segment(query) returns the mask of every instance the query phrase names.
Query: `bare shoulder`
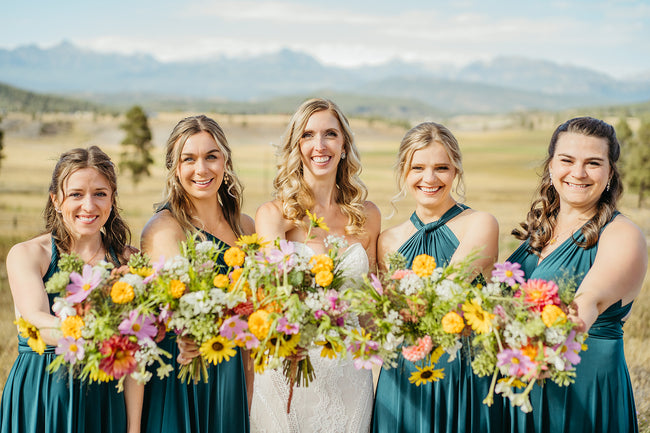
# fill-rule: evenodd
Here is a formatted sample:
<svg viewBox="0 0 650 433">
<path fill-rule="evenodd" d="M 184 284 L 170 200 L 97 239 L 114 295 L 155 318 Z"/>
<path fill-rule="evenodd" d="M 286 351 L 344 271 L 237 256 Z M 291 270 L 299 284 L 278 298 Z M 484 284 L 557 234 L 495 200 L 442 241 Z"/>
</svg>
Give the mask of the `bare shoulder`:
<svg viewBox="0 0 650 433">
<path fill-rule="evenodd" d="M 145 225 L 142 232 L 141 238 L 149 238 L 161 234 L 180 234 L 183 238 L 185 236 L 180 225 L 168 210 L 165 209 L 153 215 Z"/>
<path fill-rule="evenodd" d="M 265 203 L 259 206 L 256 212 L 255 219 L 260 217 L 269 218 L 282 218 L 282 213 L 281 204 L 278 200 L 274 200 Z"/>
<path fill-rule="evenodd" d="M 413 224 L 407 219 L 406 221 L 382 231 L 379 236 L 378 245 L 378 254 L 381 258 L 387 253 L 395 251 L 413 234 L 415 230 Z"/>
<path fill-rule="evenodd" d="M 143 229 L 141 236 L 141 250 L 150 255 L 155 261 L 158 255 L 163 255 L 168 258 L 174 251 L 178 250 L 178 243 L 186 239 L 186 235 L 180 225 L 167 209 L 158 212 L 148 221 Z"/>
<path fill-rule="evenodd" d="M 271 239 L 278 237 L 278 236 L 284 238 L 287 232 L 294 228 L 293 222 L 284 218 L 281 207 L 281 204 L 277 199 L 263 204 L 258 208 L 255 217 L 255 231 L 262 236 Z"/>
<path fill-rule="evenodd" d="M 365 201 L 364 204 L 364 211 L 368 218 L 379 218 L 381 217 L 381 213 L 378 207 L 374 202 L 370 201 Z"/>
<path fill-rule="evenodd" d="M 469 209 L 461 214 L 461 218 L 466 222 L 464 223 L 473 226 L 476 224 L 486 225 L 489 227 L 494 226 L 498 226 L 498 223 L 495 217 L 490 213 L 473 209 Z"/>
<path fill-rule="evenodd" d="M 39 269 L 41 272 L 41 276 L 44 275 L 51 259 L 51 235 L 47 233 L 29 240 L 15 244 L 11 248 L 7 254 L 6 263 L 7 271 L 10 272 L 14 269 L 30 269 L 34 270 Z"/>
<path fill-rule="evenodd" d="M 246 214 L 242 214 L 240 217 L 240 224 L 243 231 L 243 234 L 248 235 L 249 235 L 255 232 L 255 223 L 253 218 Z"/>
<path fill-rule="evenodd" d="M 618 215 L 611 223 L 606 226 L 601 235 L 599 242 L 601 246 L 604 244 L 611 244 L 617 246 L 617 248 L 639 248 L 645 250 L 647 249 L 645 238 L 640 228 L 632 221 L 623 215 Z"/>
</svg>

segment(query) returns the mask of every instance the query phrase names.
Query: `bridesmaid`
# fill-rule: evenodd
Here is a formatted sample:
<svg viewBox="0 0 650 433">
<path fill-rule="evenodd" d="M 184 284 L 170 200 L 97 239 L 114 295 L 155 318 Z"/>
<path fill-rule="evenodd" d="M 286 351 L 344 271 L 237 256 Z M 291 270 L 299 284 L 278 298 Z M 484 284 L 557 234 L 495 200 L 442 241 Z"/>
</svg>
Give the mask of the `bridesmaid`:
<svg viewBox="0 0 650 433">
<path fill-rule="evenodd" d="M 144 227 L 141 238 L 141 249 L 157 261 L 161 256 L 168 258 L 180 254 L 179 242 L 186 240 L 188 234 L 198 233 L 200 237 L 226 247 L 234 245 L 239 235 L 252 233 L 255 229 L 253 219 L 241 213 L 242 187 L 234 172 L 230 149 L 223 130 L 213 119 L 200 115 L 181 120 L 174 128 L 167 142 L 166 165 L 168 171 L 164 199 L 157 212 Z M 178 342 L 185 347 L 180 353 L 173 334 L 168 334 L 160 345 L 172 355 L 173 370 L 167 378 L 160 379 L 155 375 L 145 387 L 142 414 L 142 429 L 149 433 L 169 432 L 245 432 L 249 431 L 247 396 L 243 361 L 240 352 L 229 361 L 208 367 L 209 383 L 186 384 L 177 379 L 180 365 L 190 362 L 192 357 L 199 354 L 193 342 Z M 226 267 L 222 256 L 217 264 Z"/>
<path fill-rule="evenodd" d="M 454 182 L 456 194 L 462 194 L 463 174 L 460 149 L 456 138 L 444 125 L 426 121 L 407 132 L 400 145 L 396 170 L 399 193 L 395 199 L 404 198 L 408 192 L 415 199 L 416 208 L 409 220 L 382 232 L 378 241 L 378 256 L 384 271 L 387 265 L 380 260 L 396 250 L 405 256 L 409 267 L 416 256 L 424 253 L 434 257 L 439 267 L 459 261 L 474 251 L 479 250 L 481 257 L 475 263 L 475 275 L 488 275 L 498 253 L 498 223 L 492 215 L 471 209 L 452 198 Z M 489 408 L 481 403 L 490 386 L 490 378 L 480 378 L 472 373 L 469 360 L 460 350 L 455 360 L 448 362 L 449 355 L 443 354 L 437 364 L 444 369 L 445 377 L 437 382 L 417 387 L 409 382 L 409 377 L 415 370 L 414 364 L 400 357 L 396 368 L 382 370 L 378 380 L 373 418 L 373 432 L 501 432 L 503 428 L 503 400 L 495 399 L 495 403 Z"/>
<path fill-rule="evenodd" d="M 56 356 L 54 350 L 60 335 L 60 321 L 52 312 L 54 296 L 46 293 L 44 285 L 58 270 L 58 260 L 62 253 L 75 253 L 91 266 L 104 259 L 118 266 L 126 263 L 134 249 L 126 244 L 130 241 L 130 231 L 119 213 L 116 198 L 116 175 L 110 158 L 95 145 L 87 149 L 74 149 L 62 154 L 55 167 L 49 188 L 49 195 L 45 210 L 45 233 L 11 247 L 6 260 L 8 277 L 17 317 L 21 317 L 39 329 L 42 338 L 47 345 L 44 354 L 40 355 L 29 347 L 25 338 L 18 336 L 18 356 L 6 381 L 0 406 L 0 433 L 62 432 L 66 433 L 89 432 L 117 433 L 127 431 L 127 423 L 124 396 L 116 390 L 114 383 L 86 384 L 69 376 L 64 368 L 51 375 L 46 369 Z M 127 380 L 125 393 L 129 396 L 131 382 Z"/>
<path fill-rule="evenodd" d="M 515 432 L 638 432 L 633 392 L 624 355 L 622 326 L 630 313 L 633 301 L 640 291 L 647 267 L 647 246 L 640 229 L 617 210 L 616 203 L 623 190 L 616 162 L 621 152 L 614 128 L 601 120 L 588 117 L 570 119 L 556 129 L 551 139 L 538 192 L 525 221 L 512 234 L 524 241 L 508 260 L 521 264 L 527 278 L 556 279 L 567 274 L 576 276 L 578 316 L 590 334 L 585 342 L 588 347 L 576 369 L 576 382 L 568 387 L 560 387 L 549 381 L 542 387 L 535 386 L 531 392 L 532 413 L 526 414 L 517 409 L 512 410 Z"/>
</svg>

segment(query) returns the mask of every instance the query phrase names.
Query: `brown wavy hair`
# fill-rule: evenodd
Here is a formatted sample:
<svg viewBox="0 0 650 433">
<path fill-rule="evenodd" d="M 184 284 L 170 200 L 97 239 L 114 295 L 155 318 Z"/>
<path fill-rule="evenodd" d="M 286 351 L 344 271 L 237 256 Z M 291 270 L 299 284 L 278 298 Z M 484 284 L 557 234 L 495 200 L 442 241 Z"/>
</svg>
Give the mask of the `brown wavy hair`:
<svg viewBox="0 0 650 433">
<path fill-rule="evenodd" d="M 339 162 L 336 175 L 336 193 L 335 200 L 348 220 L 345 229 L 347 234 L 363 234 L 366 217 L 364 211 L 364 205 L 367 195 L 367 189 L 364 183 L 360 180 L 361 166 L 359 153 L 354 141 L 353 135 L 347 119 L 338 106 L 329 99 L 317 98 L 303 102 L 292 117 L 283 137 L 283 141 L 277 155 L 279 159 L 278 171 L 273 181 L 274 197 L 281 202 L 283 217 L 294 222 L 297 226 L 304 227 L 302 220 L 308 210 L 314 206 L 314 196 L 308 185 L 304 182 L 302 161 L 300 149 L 300 141 L 309 119 L 312 114 L 322 111 L 329 111 L 339 122 L 344 140 L 343 149 L 346 153 L 346 158 Z"/>
<path fill-rule="evenodd" d="M 407 196 L 406 178 L 410 169 L 410 165 L 415 152 L 425 148 L 435 143 L 441 144 L 447 153 L 456 171 L 456 185 L 454 190 L 459 197 L 460 202 L 464 200 L 464 173 L 462 165 L 462 157 L 458 141 L 449 129 L 443 125 L 433 122 L 424 122 L 417 125 L 408 131 L 401 141 L 395 166 L 395 173 L 396 181 L 399 192 L 391 200 L 391 205 L 396 209 L 395 203 Z"/>
<path fill-rule="evenodd" d="M 86 149 L 78 148 L 66 152 L 61 155 L 54 169 L 49 187 L 48 199 L 44 211 L 44 215 L 46 231 L 51 233 L 59 250 L 64 253 L 70 253 L 72 246 L 72 233 L 66 225 L 61 214 L 57 211 L 51 196 L 57 197 L 60 193 L 65 201 L 64 184 L 71 174 L 81 169 L 93 168 L 106 178 L 111 188 L 111 211 L 107 220 L 101 230 L 103 247 L 107 252 L 112 251 L 120 258 L 125 257 L 125 251 L 131 239 L 131 234 L 130 230 L 120 214 L 120 209 L 117 204 L 117 179 L 114 165 L 109 156 L 96 146 L 92 146 Z M 107 254 L 109 260 L 113 262 L 112 254 Z M 117 267 L 120 263 L 114 263 Z"/>
<path fill-rule="evenodd" d="M 556 223 L 560 205 L 559 195 L 552 184 L 549 169 L 550 163 L 554 155 L 558 139 L 564 132 L 581 134 L 586 136 L 604 138 L 608 145 L 608 158 L 610 170 L 609 188 L 604 190 L 596 206 L 596 214 L 582 227 L 582 232 L 585 238 L 585 242 L 576 242 L 581 248 L 590 248 L 596 244 L 601 230 L 612 218 L 617 208 L 617 201 L 623 193 L 623 187 L 621 177 L 616 165 L 620 155 L 620 145 L 617 139 L 614 127 L 604 121 L 590 117 L 578 117 L 569 120 L 559 126 L 552 135 L 548 149 L 548 153 L 543 165 L 543 170 L 540 184 L 530 210 L 525 221 L 520 224 L 521 228 L 515 228 L 511 233 L 517 238 L 521 240 L 529 239 L 530 249 L 538 254 L 541 250 L 550 240 Z"/>
<path fill-rule="evenodd" d="M 166 164 L 167 172 L 165 188 L 163 194 L 163 201 L 154 205 L 157 211 L 165 208 L 169 210 L 173 216 L 187 233 L 197 233 L 197 229 L 192 220 L 192 216 L 195 212 L 195 208 L 177 176 L 177 172 L 183 148 L 186 142 L 191 136 L 204 131 L 209 133 L 214 139 L 220 151 L 224 157 L 224 180 L 218 189 L 217 200 L 222 209 L 226 220 L 236 236 L 241 236 L 243 232 L 241 225 L 242 196 L 243 188 L 233 168 L 231 150 L 223 130 L 216 121 L 204 115 L 198 115 L 182 119 L 174 128 L 167 141 L 166 150 Z M 204 237 L 200 232 L 199 236 Z"/>
</svg>

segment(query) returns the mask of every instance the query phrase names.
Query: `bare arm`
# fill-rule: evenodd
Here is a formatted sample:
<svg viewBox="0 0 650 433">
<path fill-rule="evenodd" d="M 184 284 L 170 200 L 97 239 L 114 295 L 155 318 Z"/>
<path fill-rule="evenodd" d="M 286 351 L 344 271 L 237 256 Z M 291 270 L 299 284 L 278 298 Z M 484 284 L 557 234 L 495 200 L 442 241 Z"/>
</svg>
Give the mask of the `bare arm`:
<svg viewBox="0 0 650 433">
<path fill-rule="evenodd" d="M 456 263 L 461 261 L 474 252 L 478 252 L 478 258 L 473 264 L 474 267 L 472 275 L 474 277 L 481 273 L 489 279 L 491 270 L 498 256 L 498 244 L 499 228 L 496 220 L 491 214 L 476 211 L 466 217 L 463 227 L 463 232 L 460 237 L 460 243 L 452 257 L 451 263 Z"/>
<path fill-rule="evenodd" d="M 277 238 L 286 239 L 286 233 L 290 230 L 292 223 L 284 218 L 277 202 L 274 201 L 265 203 L 258 208 L 255 218 L 255 228 L 258 235 L 264 238 L 265 241 L 273 241 Z"/>
<path fill-rule="evenodd" d="M 139 384 L 132 378 L 128 376 L 125 381 L 124 388 L 124 394 L 127 416 L 127 433 L 139 433 L 141 425 L 141 418 L 143 402 L 144 386 Z"/>
<path fill-rule="evenodd" d="M 578 316 L 585 322 L 586 330 L 590 328 L 601 313 L 619 300 L 625 305 L 632 301 L 640 292 L 647 269 L 647 247 L 643 235 L 637 226 L 623 216 L 619 216 L 607 226 L 600 237 L 597 254 L 593 265 L 583 280 L 577 292 L 576 301 L 578 308 Z"/>
<path fill-rule="evenodd" d="M 371 272 L 377 272 L 377 242 L 381 228 L 381 216 L 380 211 L 374 203 L 367 201 L 364 205 L 366 217 L 365 229 L 369 240 L 366 250 L 369 262 L 369 268 Z"/>
<path fill-rule="evenodd" d="M 7 255 L 6 264 L 9 284 L 17 313 L 30 323 L 39 329 L 42 337 L 46 344 L 55 345 L 61 335 L 59 330 L 60 322 L 58 318 L 51 314 L 47 295 L 42 278 L 47 269 L 51 256 L 49 249 L 50 236 L 36 238 L 19 244 L 11 248 Z"/>
<path fill-rule="evenodd" d="M 161 256 L 168 259 L 180 254 L 180 249 L 179 244 L 186 239 L 186 235 L 180 226 L 168 211 L 161 211 L 153 216 L 146 224 L 141 235 L 141 250 L 149 255 L 153 261 L 159 260 Z"/>
</svg>

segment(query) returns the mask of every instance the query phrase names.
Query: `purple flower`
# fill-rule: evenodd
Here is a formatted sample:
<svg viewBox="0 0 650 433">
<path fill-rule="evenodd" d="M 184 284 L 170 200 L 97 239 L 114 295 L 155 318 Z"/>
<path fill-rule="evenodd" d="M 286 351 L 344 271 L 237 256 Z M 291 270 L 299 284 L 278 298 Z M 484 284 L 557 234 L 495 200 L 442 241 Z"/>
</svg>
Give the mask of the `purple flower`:
<svg viewBox="0 0 650 433">
<path fill-rule="evenodd" d="M 238 336 L 244 332 L 248 327 L 247 321 L 243 320 L 238 316 L 232 316 L 225 320 L 222 324 L 220 328 L 220 334 L 228 339 L 232 339 L 236 336 Z"/>
<path fill-rule="evenodd" d="M 316 319 L 317 320 L 321 319 L 326 313 L 324 310 L 320 309 L 314 312 L 314 316 Z"/>
<path fill-rule="evenodd" d="M 514 377 L 522 377 L 534 372 L 536 367 L 535 363 L 531 361 L 529 357 L 523 354 L 521 350 L 513 349 L 506 349 L 497 354 L 497 367 L 506 367 L 508 372 L 507 375 Z"/>
<path fill-rule="evenodd" d="M 383 360 L 377 355 L 373 355 L 368 359 L 358 358 L 354 360 L 354 365 L 356 369 L 368 369 L 368 370 L 372 369 L 373 365 L 381 366 L 383 364 Z"/>
<path fill-rule="evenodd" d="M 370 274 L 370 278 L 372 287 L 376 290 L 379 295 L 383 295 L 383 288 L 381 283 L 378 277 L 374 274 Z"/>
<path fill-rule="evenodd" d="M 74 303 L 79 303 L 86 299 L 92 290 L 98 286 L 101 281 L 102 272 L 101 269 L 95 269 L 87 263 L 83 268 L 81 276 L 78 272 L 71 272 L 70 277 L 71 283 L 67 285 L 66 289 L 69 294 L 67 300 Z"/>
<path fill-rule="evenodd" d="M 129 317 L 123 320 L 118 327 L 118 330 L 125 335 L 135 335 L 138 340 L 148 339 L 152 340 L 158 333 L 158 329 L 155 324 L 155 318 L 151 315 L 139 315 L 138 310 L 134 310 L 129 313 Z"/>
<path fill-rule="evenodd" d="M 573 365 L 577 365 L 582 360 L 578 353 L 581 351 L 582 345 L 575 340 L 576 332 L 575 330 L 571 330 L 566 340 L 562 343 L 556 345 L 553 349 L 560 354 L 560 356 L 564 357 L 566 361 Z"/>
<path fill-rule="evenodd" d="M 515 263 L 506 262 L 502 263 L 496 263 L 495 268 L 492 272 L 492 277 L 497 279 L 498 282 L 508 284 L 509 286 L 513 286 L 517 283 L 524 283 L 524 271 L 520 269 L 520 263 Z"/>
<path fill-rule="evenodd" d="M 72 337 L 66 337 L 58 340 L 58 344 L 54 352 L 58 355 L 64 354 L 64 361 L 74 365 L 77 360 L 82 360 L 84 356 L 85 352 L 84 350 L 85 340 L 81 338 L 77 340 Z"/>
<path fill-rule="evenodd" d="M 235 337 L 235 342 L 245 345 L 246 349 L 250 349 L 255 348 L 259 346 L 260 342 L 254 335 L 248 332 L 243 332 Z"/>
<path fill-rule="evenodd" d="M 164 257 L 165 256 L 161 255 L 158 261 L 152 264 L 153 273 L 145 278 L 142 282 L 146 284 L 152 281 L 153 281 L 153 279 L 157 277 L 159 271 L 164 267 L 165 261 Z"/>
<path fill-rule="evenodd" d="M 293 243 L 284 239 L 279 241 L 279 249 L 273 249 L 267 252 L 266 259 L 270 264 L 276 264 L 279 271 L 282 272 L 287 272 L 291 270 L 295 264 L 296 260 L 295 255 L 295 249 Z"/>
<path fill-rule="evenodd" d="M 290 323 L 286 317 L 281 317 L 278 321 L 276 329 L 281 332 L 285 334 L 290 335 L 297 334 L 300 328 L 299 324 Z"/>
</svg>

